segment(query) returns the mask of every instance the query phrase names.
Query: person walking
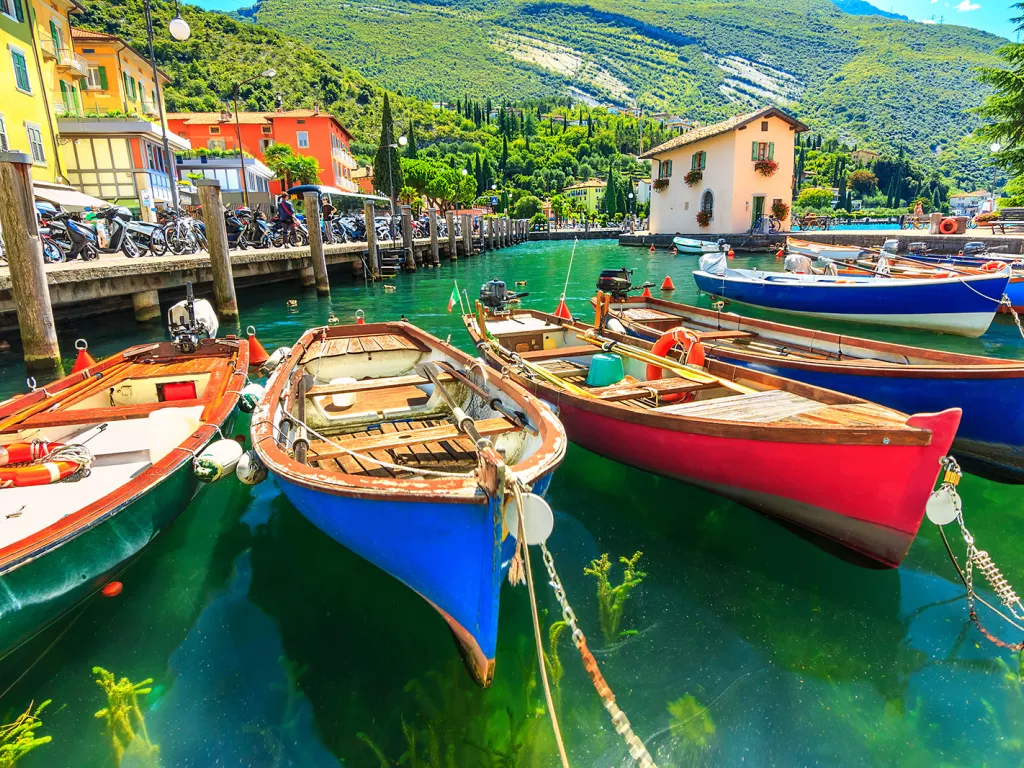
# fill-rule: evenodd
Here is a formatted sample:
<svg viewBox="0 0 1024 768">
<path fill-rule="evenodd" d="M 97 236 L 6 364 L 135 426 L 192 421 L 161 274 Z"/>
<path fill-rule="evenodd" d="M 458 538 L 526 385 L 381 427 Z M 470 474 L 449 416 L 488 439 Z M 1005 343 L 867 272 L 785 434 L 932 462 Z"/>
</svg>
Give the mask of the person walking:
<svg viewBox="0 0 1024 768">
<path fill-rule="evenodd" d="M 292 240 L 295 236 L 295 231 L 296 221 L 294 208 L 288 199 L 288 195 L 283 193 L 278 196 L 278 205 L 277 210 L 279 225 L 282 231 L 283 248 L 289 248 Z"/>
<path fill-rule="evenodd" d="M 337 210 L 331 203 L 328 197 L 322 197 L 321 210 L 321 218 L 323 223 L 324 241 L 330 243 L 334 243 L 333 217 Z"/>
</svg>

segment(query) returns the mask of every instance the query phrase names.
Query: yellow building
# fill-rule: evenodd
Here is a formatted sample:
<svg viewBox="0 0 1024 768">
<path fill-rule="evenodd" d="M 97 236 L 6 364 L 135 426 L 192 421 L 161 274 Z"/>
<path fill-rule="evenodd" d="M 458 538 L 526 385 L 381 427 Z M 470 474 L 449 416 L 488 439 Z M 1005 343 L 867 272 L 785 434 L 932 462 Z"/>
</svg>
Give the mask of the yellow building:
<svg viewBox="0 0 1024 768">
<path fill-rule="evenodd" d="M 597 212 L 599 201 L 604 195 L 606 187 L 606 182 L 599 179 L 592 179 L 585 182 L 565 187 L 563 192 L 572 202 L 582 202 L 590 212 Z"/>
</svg>

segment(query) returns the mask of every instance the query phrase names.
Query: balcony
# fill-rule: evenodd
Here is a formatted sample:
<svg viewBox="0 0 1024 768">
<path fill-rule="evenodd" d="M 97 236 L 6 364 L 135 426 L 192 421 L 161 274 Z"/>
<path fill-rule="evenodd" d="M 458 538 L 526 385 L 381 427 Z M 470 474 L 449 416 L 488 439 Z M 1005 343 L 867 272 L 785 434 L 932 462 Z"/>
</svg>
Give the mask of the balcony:
<svg viewBox="0 0 1024 768">
<path fill-rule="evenodd" d="M 58 71 L 80 78 L 88 78 L 88 66 L 85 60 L 71 49 L 63 47 L 57 47 L 52 39 L 41 40 L 40 46 L 43 52 L 44 58 L 55 60 Z"/>
<path fill-rule="evenodd" d="M 151 102 L 143 100 L 141 107 L 141 113 L 145 116 L 149 116 L 154 117 L 158 115 L 158 110 L 156 105 Z"/>
</svg>

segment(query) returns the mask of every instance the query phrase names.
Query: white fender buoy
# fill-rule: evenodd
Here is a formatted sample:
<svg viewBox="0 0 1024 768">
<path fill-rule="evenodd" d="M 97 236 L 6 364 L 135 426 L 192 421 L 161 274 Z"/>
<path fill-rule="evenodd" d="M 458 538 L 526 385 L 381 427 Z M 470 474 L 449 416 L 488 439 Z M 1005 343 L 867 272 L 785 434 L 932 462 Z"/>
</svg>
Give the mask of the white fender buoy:
<svg viewBox="0 0 1024 768">
<path fill-rule="evenodd" d="M 620 334 L 628 334 L 622 323 L 618 319 L 613 317 L 608 319 L 606 323 L 607 329 Z"/>
<path fill-rule="evenodd" d="M 241 483 L 251 486 L 257 485 L 267 478 L 268 472 L 266 467 L 253 449 L 244 453 L 238 460 L 235 471 L 236 476 Z"/>
<path fill-rule="evenodd" d="M 264 395 L 265 389 L 262 385 L 255 383 L 249 383 L 240 391 L 239 406 L 244 413 L 252 413 L 258 403 Z"/>
<path fill-rule="evenodd" d="M 193 470 L 198 479 L 204 482 L 213 482 L 235 472 L 239 460 L 243 454 L 242 446 L 236 441 L 229 439 L 223 439 L 212 443 L 193 459 Z"/>
<path fill-rule="evenodd" d="M 953 496 L 955 492 L 948 486 L 944 485 L 931 494 L 926 504 L 926 515 L 931 522 L 939 526 L 943 526 L 956 520 L 958 515 Z"/>
<path fill-rule="evenodd" d="M 287 347 L 280 347 L 270 356 L 260 369 L 261 372 L 267 374 L 272 373 L 282 362 L 288 358 L 291 350 Z"/>
<path fill-rule="evenodd" d="M 524 507 L 523 514 L 526 538 L 526 543 L 530 545 L 538 545 L 545 542 L 552 532 L 554 521 L 553 513 L 549 505 L 541 496 L 531 493 L 523 493 L 522 498 Z M 509 497 L 504 514 L 504 525 L 512 535 L 518 538 L 518 506 L 514 495 Z"/>
</svg>

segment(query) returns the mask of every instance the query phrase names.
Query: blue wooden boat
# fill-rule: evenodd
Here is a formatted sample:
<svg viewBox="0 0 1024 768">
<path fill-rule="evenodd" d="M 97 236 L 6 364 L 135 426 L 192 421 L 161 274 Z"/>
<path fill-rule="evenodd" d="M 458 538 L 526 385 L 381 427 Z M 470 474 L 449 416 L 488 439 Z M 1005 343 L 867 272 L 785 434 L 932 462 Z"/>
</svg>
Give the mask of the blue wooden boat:
<svg viewBox="0 0 1024 768">
<path fill-rule="evenodd" d="M 632 335 L 653 342 L 665 331 L 681 326 L 696 331 L 708 357 L 848 394 L 907 413 L 939 412 L 952 407 L 962 408 L 963 414 L 953 447 L 954 454 L 974 471 L 1005 481 L 1024 483 L 1024 393 L 1024 361 L 1007 360 L 927 349 L 830 333 L 656 299 L 633 298 L 611 303 L 608 324 L 613 331 L 621 328 Z"/>
<path fill-rule="evenodd" d="M 713 273 L 702 269 L 693 273 L 698 288 L 705 293 L 731 301 L 788 313 L 854 322 L 917 328 L 973 337 L 982 336 L 991 323 L 1009 280 L 1009 273 L 990 273 L 967 276 L 905 278 L 895 279 L 872 275 L 854 275 L 804 274 L 723 268 L 719 260 L 718 271 Z"/>
<path fill-rule="evenodd" d="M 253 418 L 253 438 L 257 454 L 294 506 L 323 532 L 415 590 L 441 613 L 459 642 L 471 672 L 483 686 L 493 679 L 501 587 L 516 549 L 516 540 L 505 521 L 511 490 L 500 479 L 507 468 L 536 494 L 543 494 L 568 445 L 564 430 L 547 405 L 504 378 L 484 374 L 482 366 L 465 354 L 407 323 L 380 323 L 307 330 L 272 376 Z"/>
</svg>

